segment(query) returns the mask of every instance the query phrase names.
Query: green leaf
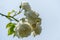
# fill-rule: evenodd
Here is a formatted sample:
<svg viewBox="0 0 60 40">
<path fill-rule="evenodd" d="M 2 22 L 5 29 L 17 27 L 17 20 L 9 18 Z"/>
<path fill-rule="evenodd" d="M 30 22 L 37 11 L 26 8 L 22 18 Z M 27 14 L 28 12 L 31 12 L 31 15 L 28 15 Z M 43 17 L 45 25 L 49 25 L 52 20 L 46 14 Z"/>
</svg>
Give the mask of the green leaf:
<svg viewBox="0 0 60 40">
<path fill-rule="evenodd" d="M 14 11 L 13 9 L 11 13 L 15 12 L 15 10 Z"/>
<path fill-rule="evenodd" d="M 8 16 L 10 16 L 11 12 L 8 12 Z"/>
<path fill-rule="evenodd" d="M 7 28 L 9 28 L 10 27 L 12 23 L 11 22 L 7 24 L 6 27 Z"/>
<path fill-rule="evenodd" d="M 11 13 L 12 12 L 8 12 L 7 16 L 9 16 L 7 18 L 11 20 L 11 17 L 9 17 Z"/>
<path fill-rule="evenodd" d="M 8 30 L 8 35 L 10 35 L 14 33 L 15 23 L 10 22 L 10 23 L 7 24 L 6 28 L 10 28 Z"/>
<path fill-rule="evenodd" d="M 14 32 L 14 28 L 11 27 L 8 31 L 8 35 L 12 35 Z"/>
<path fill-rule="evenodd" d="M 15 24 L 11 22 L 7 24 L 6 27 L 7 28 L 13 27 L 11 28 L 15 27 Z"/>
<path fill-rule="evenodd" d="M 16 11 L 14 10 L 10 11 L 12 12 L 8 12 L 8 16 L 9 16 L 14 12 Z"/>
</svg>

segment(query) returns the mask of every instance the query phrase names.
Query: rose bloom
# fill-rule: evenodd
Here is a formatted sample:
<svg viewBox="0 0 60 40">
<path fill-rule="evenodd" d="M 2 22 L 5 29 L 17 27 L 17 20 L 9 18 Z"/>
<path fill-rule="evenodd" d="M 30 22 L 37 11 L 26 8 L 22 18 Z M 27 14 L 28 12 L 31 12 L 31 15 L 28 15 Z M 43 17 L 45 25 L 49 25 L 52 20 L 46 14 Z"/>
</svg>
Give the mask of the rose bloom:
<svg viewBox="0 0 60 40">
<path fill-rule="evenodd" d="M 33 34 L 34 36 L 39 35 L 41 34 L 42 28 L 39 24 L 36 24 L 36 27 L 33 27 Z"/>
<path fill-rule="evenodd" d="M 29 10 L 31 10 L 31 8 L 28 2 L 22 2 L 20 6 L 20 7 L 26 11 Z"/>
<path fill-rule="evenodd" d="M 20 21 L 16 26 L 15 28 L 15 32 L 18 37 L 28 37 L 31 33 L 32 29 L 31 31 L 31 26 L 28 22 L 24 22 Z"/>
</svg>

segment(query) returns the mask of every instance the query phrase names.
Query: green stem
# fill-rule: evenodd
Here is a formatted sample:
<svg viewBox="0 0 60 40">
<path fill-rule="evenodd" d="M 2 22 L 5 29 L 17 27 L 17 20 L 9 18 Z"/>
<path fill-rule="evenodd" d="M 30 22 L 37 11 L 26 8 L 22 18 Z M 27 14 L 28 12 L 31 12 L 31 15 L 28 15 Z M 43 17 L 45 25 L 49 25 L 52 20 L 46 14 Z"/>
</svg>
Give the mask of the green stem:
<svg viewBox="0 0 60 40">
<path fill-rule="evenodd" d="M 12 16 L 8 16 L 1 13 L 0 14 L 2 16 L 4 16 L 9 19 L 8 17 L 12 18 L 16 21 L 18 22 L 20 21 L 16 19 Z"/>
</svg>

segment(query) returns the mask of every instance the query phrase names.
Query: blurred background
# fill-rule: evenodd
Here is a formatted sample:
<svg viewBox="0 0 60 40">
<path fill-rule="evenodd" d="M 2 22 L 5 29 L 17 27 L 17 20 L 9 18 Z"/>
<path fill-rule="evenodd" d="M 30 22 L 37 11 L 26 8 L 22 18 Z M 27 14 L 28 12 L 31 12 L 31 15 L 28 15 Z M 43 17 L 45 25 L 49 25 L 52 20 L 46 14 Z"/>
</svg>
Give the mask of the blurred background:
<svg viewBox="0 0 60 40">
<path fill-rule="evenodd" d="M 8 36 L 7 32 L 6 25 L 9 21 L 9 20 L 2 16 L 0 16 L 0 40 L 60 40 L 60 0 L 0 0 L 0 13 L 6 14 L 7 16 L 7 12 L 12 10 L 13 9 L 17 11 L 19 10 L 19 6 L 21 3 L 21 2 L 25 1 L 29 2 L 29 3 L 33 10 L 37 11 L 40 15 L 41 19 L 42 17 L 42 22 L 41 27 L 42 25 L 42 30 L 41 34 L 35 37 L 33 37 L 33 35 L 30 36 L 26 38 L 21 39 L 23 38 L 21 38 L 13 37 L 13 35 L 9 36 Z M 22 15 L 23 18 L 23 14 L 20 14 L 20 16 L 15 17 L 17 18 L 21 18 Z"/>
</svg>

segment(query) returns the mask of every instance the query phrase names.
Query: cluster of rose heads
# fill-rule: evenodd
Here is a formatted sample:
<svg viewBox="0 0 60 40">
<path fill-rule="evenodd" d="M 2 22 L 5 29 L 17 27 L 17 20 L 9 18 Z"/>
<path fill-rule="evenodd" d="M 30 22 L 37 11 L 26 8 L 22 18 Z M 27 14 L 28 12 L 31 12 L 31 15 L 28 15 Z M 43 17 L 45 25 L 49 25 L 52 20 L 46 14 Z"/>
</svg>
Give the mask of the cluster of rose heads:
<svg viewBox="0 0 60 40">
<path fill-rule="evenodd" d="M 16 25 L 15 30 L 16 36 L 21 37 L 29 37 L 27 36 L 31 35 L 32 32 L 34 36 L 39 35 L 40 34 L 42 29 L 40 25 L 41 25 L 41 18 L 40 18 L 38 13 L 32 10 L 28 2 L 24 2 L 22 3 L 21 3 L 20 7 L 23 11 L 24 9 L 24 12 L 25 18 L 22 18 Z"/>
</svg>

